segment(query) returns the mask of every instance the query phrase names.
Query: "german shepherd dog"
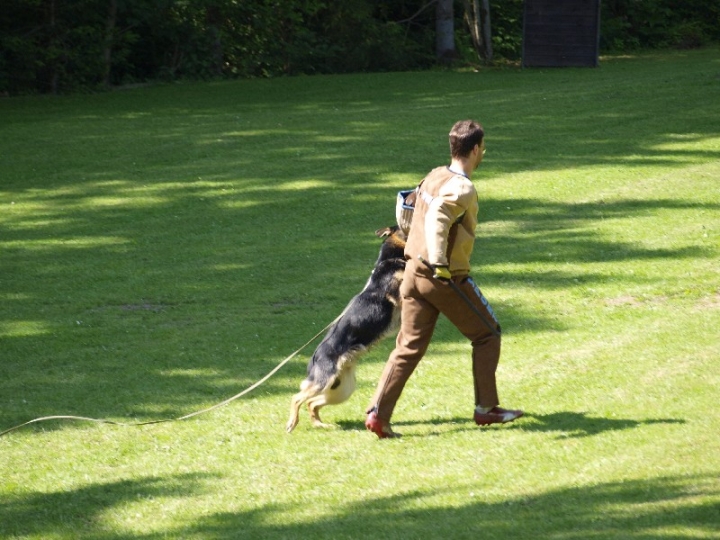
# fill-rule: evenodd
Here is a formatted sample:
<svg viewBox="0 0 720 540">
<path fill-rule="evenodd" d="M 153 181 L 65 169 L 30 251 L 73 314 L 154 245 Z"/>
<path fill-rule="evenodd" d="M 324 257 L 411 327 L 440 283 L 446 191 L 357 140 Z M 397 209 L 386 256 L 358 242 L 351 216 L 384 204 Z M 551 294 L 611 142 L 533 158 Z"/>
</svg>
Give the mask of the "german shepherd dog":
<svg viewBox="0 0 720 540">
<path fill-rule="evenodd" d="M 306 377 L 300 385 L 300 391 L 291 399 L 290 416 L 285 429 L 289 434 L 298 424 L 300 406 L 306 402 L 313 425 L 317 427 L 333 427 L 322 422 L 319 415 L 320 408 L 326 405 L 343 403 L 352 395 L 356 386 L 356 366 L 358 358 L 374 344 L 394 331 L 399 325 L 401 300 L 399 290 L 405 265 L 404 252 L 406 235 L 395 226 L 378 230 L 375 234 L 384 239 L 374 268 L 363 290 L 352 299 L 341 314 L 333 323 L 317 348 L 308 364 Z"/>
</svg>

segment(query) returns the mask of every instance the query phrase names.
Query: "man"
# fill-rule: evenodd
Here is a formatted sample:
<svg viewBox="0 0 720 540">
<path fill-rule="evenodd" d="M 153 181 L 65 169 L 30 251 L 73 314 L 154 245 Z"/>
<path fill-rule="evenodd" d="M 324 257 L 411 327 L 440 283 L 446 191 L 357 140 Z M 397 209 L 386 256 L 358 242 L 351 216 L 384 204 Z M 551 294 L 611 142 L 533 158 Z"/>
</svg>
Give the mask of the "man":
<svg viewBox="0 0 720 540">
<path fill-rule="evenodd" d="M 406 383 L 428 348 L 439 314 L 444 314 L 472 344 L 472 361 L 475 401 L 474 421 L 479 425 L 510 422 L 522 416 L 524 411 L 500 409 L 495 374 L 500 354 L 500 327 L 490 306 L 469 275 L 471 254 L 473 249 L 478 208 L 478 196 L 470 177 L 482 161 L 485 151 L 484 132 L 481 125 L 471 120 L 456 122 L 449 135 L 452 164 L 432 170 L 420 184 L 405 252 L 407 263 L 400 291 L 403 300 L 401 326 L 394 351 L 390 355 L 367 413 L 366 427 L 382 439 L 400 436 L 389 426 L 392 413 Z M 450 282 L 456 285 L 469 301 L 463 300 Z"/>
</svg>

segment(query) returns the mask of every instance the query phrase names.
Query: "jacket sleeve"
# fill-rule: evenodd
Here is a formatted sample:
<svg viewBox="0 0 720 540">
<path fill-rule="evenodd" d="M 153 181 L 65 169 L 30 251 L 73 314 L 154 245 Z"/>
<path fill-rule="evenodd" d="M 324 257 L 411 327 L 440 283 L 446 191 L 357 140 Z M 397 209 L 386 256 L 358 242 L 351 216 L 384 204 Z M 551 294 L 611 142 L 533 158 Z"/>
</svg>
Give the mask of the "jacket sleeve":
<svg viewBox="0 0 720 540">
<path fill-rule="evenodd" d="M 464 214 L 477 203 L 477 197 L 475 189 L 470 180 L 461 176 L 455 176 L 442 186 L 438 194 L 433 200 L 429 207 L 425 217 L 425 227 L 426 243 L 428 251 L 428 262 L 433 265 L 449 265 L 448 238 L 451 226 L 455 223 L 463 219 Z M 471 216 L 475 221 L 477 216 Z"/>
</svg>

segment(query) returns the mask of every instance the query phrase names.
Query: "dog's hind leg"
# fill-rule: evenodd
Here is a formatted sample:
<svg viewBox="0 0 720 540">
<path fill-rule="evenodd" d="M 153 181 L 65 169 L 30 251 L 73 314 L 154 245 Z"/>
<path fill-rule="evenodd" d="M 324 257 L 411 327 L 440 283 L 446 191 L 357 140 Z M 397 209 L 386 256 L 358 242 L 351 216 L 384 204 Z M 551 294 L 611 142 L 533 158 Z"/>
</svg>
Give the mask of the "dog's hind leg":
<svg viewBox="0 0 720 540">
<path fill-rule="evenodd" d="M 314 427 L 327 428 L 331 428 L 335 427 L 335 425 L 322 422 L 319 414 L 319 410 L 328 403 L 327 399 L 325 394 L 321 394 L 307 401 L 307 405 L 308 411 L 310 415 L 311 421 Z"/>
<path fill-rule="evenodd" d="M 296 427 L 299 421 L 299 411 L 302 404 L 317 395 L 320 390 L 308 380 L 304 380 L 301 384 L 301 390 L 291 398 L 290 415 L 286 426 L 286 430 L 289 434 Z"/>
<path fill-rule="evenodd" d="M 341 373 L 336 376 L 332 384 L 328 386 L 318 395 L 307 400 L 307 405 L 313 425 L 317 427 L 327 428 L 336 427 L 332 424 L 325 423 L 320 419 L 319 412 L 320 408 L 326 405 L 334 405 L 339 404 L 347 400 L 352 394 L 356 387 L 356 367 L 354 362 L 349 362 L 342 366 Z"/>
</svg>

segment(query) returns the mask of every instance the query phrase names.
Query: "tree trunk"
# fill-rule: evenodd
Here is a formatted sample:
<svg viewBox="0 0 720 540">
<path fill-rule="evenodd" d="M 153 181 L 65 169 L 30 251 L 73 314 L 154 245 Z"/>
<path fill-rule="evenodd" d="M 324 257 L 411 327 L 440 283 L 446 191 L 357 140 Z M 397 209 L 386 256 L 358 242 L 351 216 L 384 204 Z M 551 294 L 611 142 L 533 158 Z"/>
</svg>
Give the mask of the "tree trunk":
<svg viewBox="0 0 720 540">
<path fill-rule="evenodd" d="M 478 57 L 482 59 L 482 32 L 480 24 L 479 11 L 479 0 L 464 0 L 464 19 L 469 29 L 473 43 L 473 47 L 478 55 Z"/>
<path fill-rule="evenodd" d="M 117 18 L 117 0 L 109 0 L 108 11 L 106 20 L 105 35 L 103 50 L 103 83 L 105 87 L 109 87 L 112 62 L 112 54 L 115 35 L 114 37 Z"/>
<path fill-rule="evenodd" d="M 463 3 L 465 8 L 464 19 L 470 30 L 474 48 L 480 60 L 487 63 L 491 62 L 493 58 L 489 4 L 489 0 L 464 0 Z"/>
<path fill-rule="evenodd" d="M 222 18 L 221 13 L 217 6 L 212 4 L 207 6 L 206 15 L 206 21 L 208 32 L 212 39 L 211 50 L 211 69 L 214 76 L 218 77 L 222 76 L 223 68 L 223 44 L 221 36 L 220 27 L 222 24 Z"/>
<path fill-rule="evenodd" d="M 49 44 L 48 49 L 53 52 L 53 56 L 51 56 L 51 62 L 49 86 L 53 95 L 58 94 L 59 86 L 59 59 L 56 52 L 57 33 L 56 16 L 56 4 L 55 0 L 51 0 L 48 7 L 49 11 Z"/>
<path fill-rule="evenodd" d="M 439 60 L 444 63 L 449 63 L 456 55 L 454 35 L 454 27 L 453 0 L 438 0 L 436 8 L 436 55 Z"/>
<path fill-rule="evenodd" d="M 483 40 L 483 47 L 485 60 L 488 62 L 492 62 L 493 58 L 493 54 L 491 34 L 490 9 L 489 0 L 482 0 L 482 6 L 481 17 L 483 30 L 482 34 Z M 476 4 L 479 0 L 475 0 Z"/>
</svg>

